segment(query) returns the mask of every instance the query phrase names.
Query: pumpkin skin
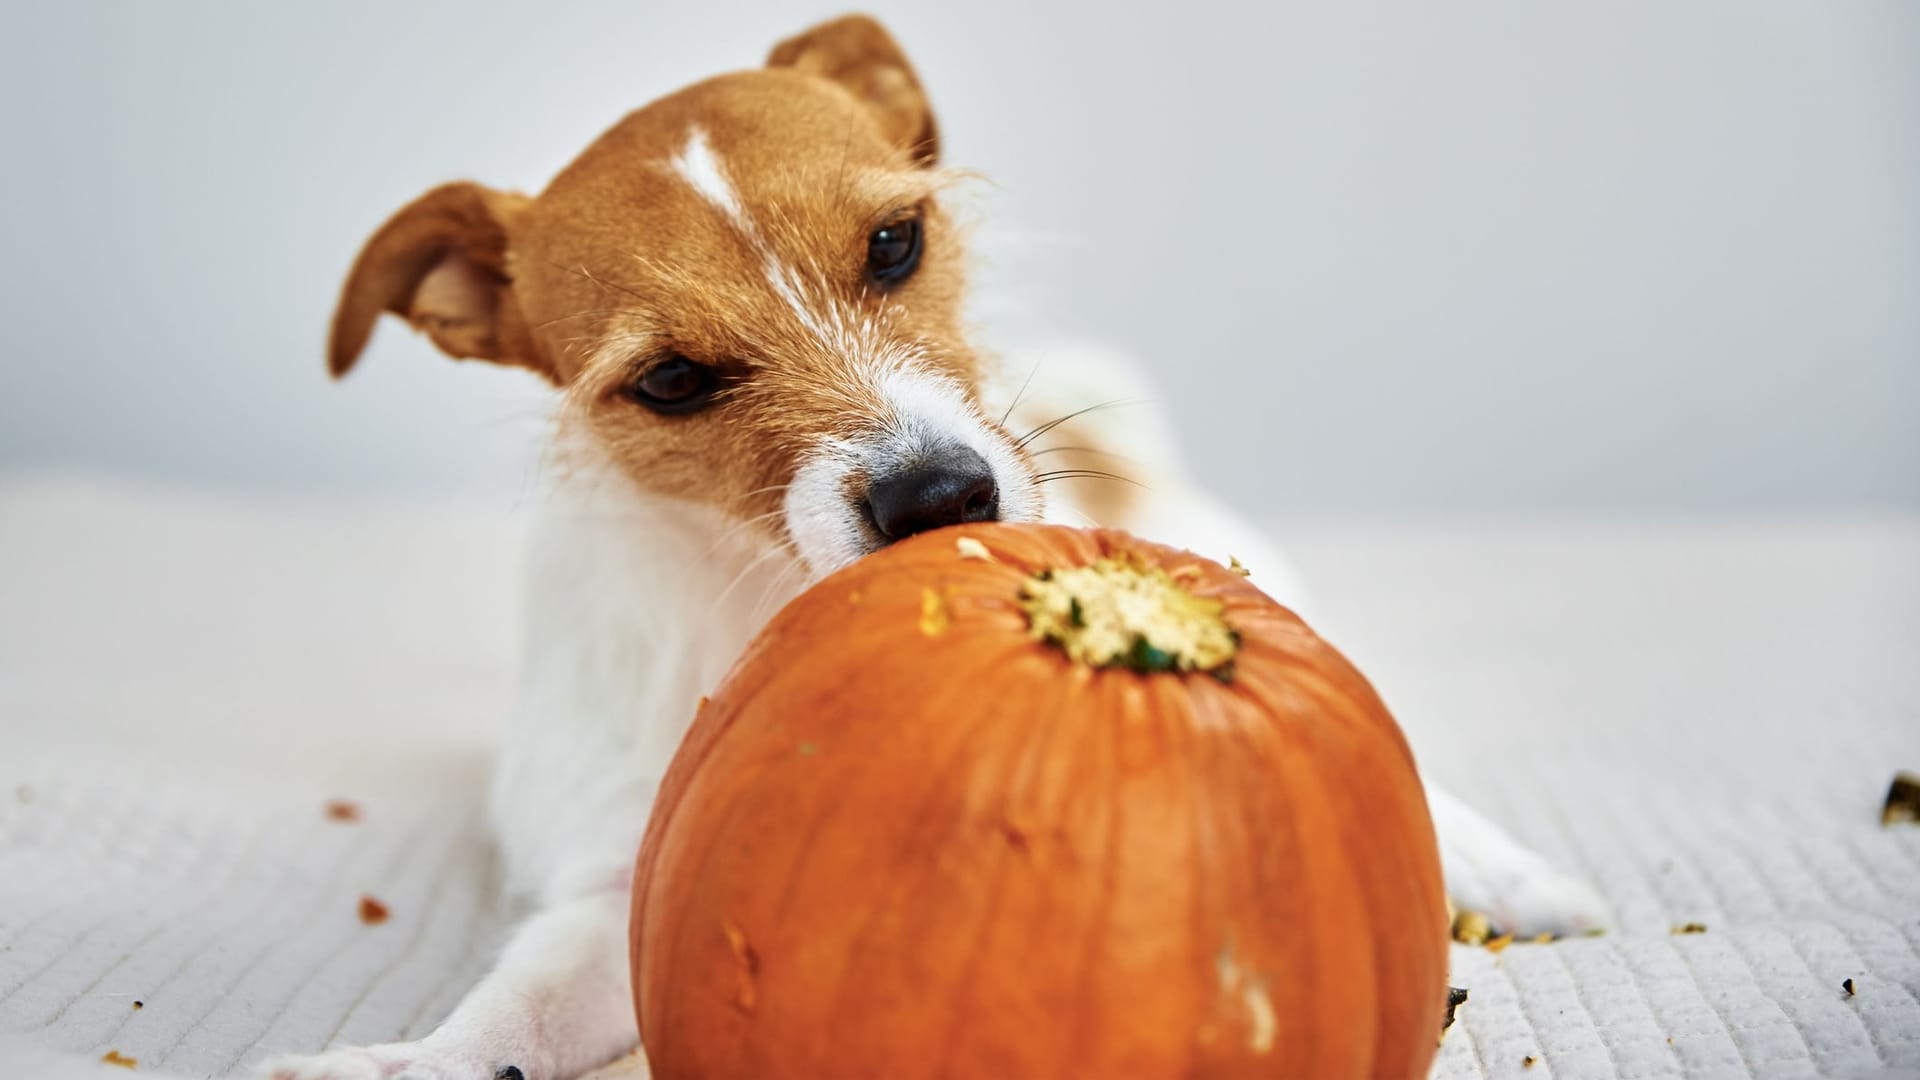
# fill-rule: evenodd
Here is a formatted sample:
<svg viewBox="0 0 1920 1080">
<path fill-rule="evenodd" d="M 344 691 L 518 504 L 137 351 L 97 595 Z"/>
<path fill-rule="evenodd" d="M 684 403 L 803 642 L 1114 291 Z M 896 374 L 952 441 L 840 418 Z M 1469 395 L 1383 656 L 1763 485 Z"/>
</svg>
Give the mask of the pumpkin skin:
<svg viewBox="0 0 1920 1080">
<path fill-rule="evenodd" d="M 1425 1077 L 1447 989 L 1447 917 L 1437 850 L 1422 788 L 1404 738 L 1365 678 L 1294 616 L 1231 569 L 1117 532 L 988 523 L 936 530 L 881 550 L 821 581 L 775 617 L 700 711 L 663 782 L 637 863 L 631 938 L 637 1019 L 654 1076 L 697 1077 Z M 1217 601 L 1239 644 L 1230 676 L 1089 666 L 1030 636 L 1020 590 L 1039 570 L 1086 566 L 1111 555 L 1165 568 L 1192 595 Z M 984 546 L 992 560 L 963 556 L 962 536 Z"/>
</svg>

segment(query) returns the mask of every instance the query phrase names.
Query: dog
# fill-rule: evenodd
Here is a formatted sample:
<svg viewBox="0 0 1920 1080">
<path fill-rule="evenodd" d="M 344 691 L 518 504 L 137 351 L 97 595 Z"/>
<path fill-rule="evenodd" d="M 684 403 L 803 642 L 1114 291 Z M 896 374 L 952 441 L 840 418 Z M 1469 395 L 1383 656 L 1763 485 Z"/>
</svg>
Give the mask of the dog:
<svg viewBox="0 0 1920 1080">
<path fill-rule="evenodd" d="M 1261 537 L 1183 478 L 1162 424 L 1151 414 L 1099 405 L 1139 395 L 1137 373 L 1094 351 L 1059 350 L 1038 366 L 992 362 L 968 343 L 963 233 L 944 206 L 939 130 L 918 76 L 894 40 L 872 19 L 851 15 L 778 43 L 764 67 L 702 81 L 622 118 L 533 198 L 463 182 L 435 188 L 399 211 L 366 242 L 343 287 L 328 346 L 332 374 L 350 371 L 382 313 L 400 314 L 449 356 L 527 368 L 558 390 L 554 486 L 537 515 L 528 553 L 521 692 L 504 737 L 489 802 L 509 889 L 529 910 L 490 972 L 424 1040 L 271 1060 L 256 1075 L 281 1080 L 566 1080 L 635 1048 L 626 938 L 633 861 L 656 785 L 697 707 L 768 615 L 807 584 L 892 541 L 945 525 L 978 520 L 1100 522 L 1217 557 L 1242 556 L 1271 595 L 1298 604 L 1300 588 Z M 1602 920 L 1595 894 L 1447 795 L 1430 790 L 1451 895 L 1517 931 L 1569 930 Z M 1122 464 L 1142 486 L 1102 482 Z M 1071 430 L 1070 446 L 1039 441 Z"/>
</svg>

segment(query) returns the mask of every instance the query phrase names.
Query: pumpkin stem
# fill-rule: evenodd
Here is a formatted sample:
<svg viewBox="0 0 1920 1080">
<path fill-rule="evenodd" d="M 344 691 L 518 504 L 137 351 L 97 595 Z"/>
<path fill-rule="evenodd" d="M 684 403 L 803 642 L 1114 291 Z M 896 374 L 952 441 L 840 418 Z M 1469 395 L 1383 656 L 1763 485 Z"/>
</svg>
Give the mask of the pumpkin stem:
<svg viewBox="0 0 1920 1080">
<path fill-rule="evenodd" d="M 1101 558 L 1084 567 L 1043 570 L 1024 581 L 1019 598 L 1033 639 L 1061 648 L 1072 660 L 1095 667 L 1124 666 L 1140 672 L 1203 671 L 1226 677 L 1240 641 L 1222 618 L 1223 601 L 1194 596 L 1163 569 L 1131 556 Z"/>
</svg>

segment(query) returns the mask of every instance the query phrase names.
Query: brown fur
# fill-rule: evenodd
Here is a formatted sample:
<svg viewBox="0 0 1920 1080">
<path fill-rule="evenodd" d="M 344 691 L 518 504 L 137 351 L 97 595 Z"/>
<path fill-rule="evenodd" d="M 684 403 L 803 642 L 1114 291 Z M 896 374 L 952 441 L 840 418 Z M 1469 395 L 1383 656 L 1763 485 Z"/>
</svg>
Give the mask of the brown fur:
<svg viewBox="0 0 1920 1080">
<path fill-rule="evenodd" d="M 582 428 L 645 489 L 721 505 L 744 518 L 772 509 L 802 450 L 830 434 L 849 434 L 884 421 L 883 407 L 852 373 L 853 351 L 910 349 L 972 393 L 980 367 L 961 329 L 962 257 L 959 232 L 938 206 L 937 133 L 931 110 L 909 63 L 883 29 L 866 17 L 850 15 L 777 45 L 767 68 L 711 78 L 632 113 L 595 141 L 534 199 L 460 182 L 437 188 L 403 209 L 371 238 L 348 276 L 334 322 L 328 362 L 336 377 L 351 369 L 381 311 L 403 314 L 448 354 L 525 367 L 566 390 L 568 422 Z M 673 354 L 718 367 L 731 381 L 711 407 L 690 416 L 660 416 L 625 396 L 631 381 L 650 364 Z M 866 243 L 872 230 L 917 209 L 926 245 L 919 272 L 891 290 L 877 290 L 865 281 Z M 757 245 L 671 168 L 695 127 L 703 131 L 753 225 Z M 853 345 L 812 332 L 768 279 L 767 258 L 791 269 L 810 299 L 874 330 Z"/>
</svg>

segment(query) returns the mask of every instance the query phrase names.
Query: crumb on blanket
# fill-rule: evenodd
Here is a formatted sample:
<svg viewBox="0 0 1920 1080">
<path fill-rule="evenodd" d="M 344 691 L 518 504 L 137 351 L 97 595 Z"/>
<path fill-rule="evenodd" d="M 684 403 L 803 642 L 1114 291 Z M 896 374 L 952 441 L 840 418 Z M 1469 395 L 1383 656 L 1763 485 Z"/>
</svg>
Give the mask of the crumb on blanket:
<svg viewBox="0 0 1920 1080">
<path fill-rule="evenodd" d="M 1482 913 L 1473 911 L 1460 911 L 1452 923 L 1452 936 L 1454 941 L 1470 945 L 1484 945 L 1491 935 L 1491 927 L 1487 916 Z"/>
<path fill-rule="evenodd" d="M 1920 775 L 1904 770 L 1895 774 L 1884 800 L 1881 821 L 1883 826 L 1920 823 Z"/>
<path fill-rule="evenodd" d="M 1468 1001 L 1469 993 L 1467 989 L 1449 986 L 1441 1026 L 1437 1041 L 1443 1041 L 1447 1031 L 1455 1022 L 1457 1009 Z"/>
</svg>

